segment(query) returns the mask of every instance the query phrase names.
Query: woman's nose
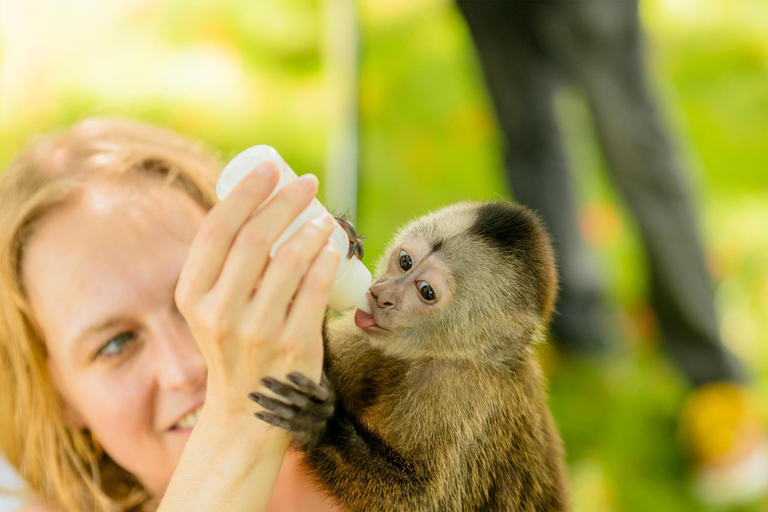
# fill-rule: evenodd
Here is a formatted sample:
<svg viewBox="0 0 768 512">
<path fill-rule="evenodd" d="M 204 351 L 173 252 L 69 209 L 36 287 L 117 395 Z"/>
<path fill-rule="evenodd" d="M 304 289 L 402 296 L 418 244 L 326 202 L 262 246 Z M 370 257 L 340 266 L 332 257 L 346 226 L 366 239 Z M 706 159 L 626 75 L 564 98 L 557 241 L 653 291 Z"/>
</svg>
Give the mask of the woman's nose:
<svg viewBox="0 0 768 512">
<path fill-rule="evenodd" d="M 161 388 L 166 390 L 185 389 L 196 389 L 203 385 L 207 376 L 207 367 L 195 341 L 184 319 L 174 319 L 164 320 L 156 331 L 155 350 L 155 364 L 158 383 Z"/>
</svg>

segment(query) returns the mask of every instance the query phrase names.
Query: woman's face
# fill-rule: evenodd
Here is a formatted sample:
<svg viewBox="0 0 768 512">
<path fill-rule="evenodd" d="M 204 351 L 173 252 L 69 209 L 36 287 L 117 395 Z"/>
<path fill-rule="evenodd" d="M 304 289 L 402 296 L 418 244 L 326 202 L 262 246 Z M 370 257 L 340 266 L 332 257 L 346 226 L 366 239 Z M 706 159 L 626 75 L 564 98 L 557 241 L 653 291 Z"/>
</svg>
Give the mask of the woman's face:
<svg viewBox="0 0 768 512">
<path fill-rule="evenodd" d="M 22 278 L 47 346 L 50 373 L 69 417 L 80 427 L 87 427 L 108 454 L 120 465 L 137 476 L 150 493 L 160 496 L 169 482 L 196 419 L 192 415 L 202 406 L 205 396 L 207 370 L 192 334 L 174 302 L 174 289 L 189 248 L 206 212 L 180 189 L 161 186 L 157 178 L 136 176 L 120 181 L 93 181 L 75 201 L 44 218 L 25 249 Z"/>
</svg>

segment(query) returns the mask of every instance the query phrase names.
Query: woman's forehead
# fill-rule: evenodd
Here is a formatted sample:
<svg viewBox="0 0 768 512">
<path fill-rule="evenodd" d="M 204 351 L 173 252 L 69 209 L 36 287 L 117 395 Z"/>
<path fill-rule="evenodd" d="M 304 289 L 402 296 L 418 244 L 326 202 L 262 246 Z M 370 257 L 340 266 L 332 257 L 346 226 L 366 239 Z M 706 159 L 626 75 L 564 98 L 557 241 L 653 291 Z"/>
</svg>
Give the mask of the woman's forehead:
<svg viewBox="0 0 768 512">
<path fill-rule="evenodd" d="M 25 249 L 22 271 L 22 279 L 37 320 L 47 337 L 70 339 L 86 326 L 99 318 L 133 312 L 143 304 L 152 304 L 161 297 L 166 301 L 167 289 L 177 278 L 191 242 L 205 213 L 192 199 L 179 189 L 135 181 L 131 183 L 97 182 L 89 185 L 75 200 L 44 218 L 31 237 Z"/>
<path fill-rule="evenodd" d="M 102 181 L 90 183 L 71 201 L 47 214 L 36 227 L 24 249 L 23 270 L 41 259 L 57 268 L 66 263 L 73 266 L 85 265 L 92 268 L 115 259 L 120 263 L 128 263 L 135 256 L 134 251 L 139 250 L 144 254 L 148 251 L 156 253 L 165 247 L 177 243 L 189 244 L 197 231 L 205 213 L 191 198 L 178 188 L 163 186 L 150 179 L 120 183 L 113 181 Z"/>
</svg>

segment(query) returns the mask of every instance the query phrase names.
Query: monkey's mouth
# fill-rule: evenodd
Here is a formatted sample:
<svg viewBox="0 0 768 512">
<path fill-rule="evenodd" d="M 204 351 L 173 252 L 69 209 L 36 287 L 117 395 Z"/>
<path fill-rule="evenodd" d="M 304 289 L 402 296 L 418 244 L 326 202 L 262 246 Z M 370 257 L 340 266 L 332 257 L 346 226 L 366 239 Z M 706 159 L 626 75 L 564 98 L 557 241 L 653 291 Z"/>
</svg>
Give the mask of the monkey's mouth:
<svg viewBox="0 0 768 512">
<path fill-rule="evenodd" d="M 359 328 L 366 329 L 382 329 L 376 322 L 372 314 L 369 314 L 362 310 L 358 309 L 355 314 L 354 319 L 355 323 Z"/>
</svg>

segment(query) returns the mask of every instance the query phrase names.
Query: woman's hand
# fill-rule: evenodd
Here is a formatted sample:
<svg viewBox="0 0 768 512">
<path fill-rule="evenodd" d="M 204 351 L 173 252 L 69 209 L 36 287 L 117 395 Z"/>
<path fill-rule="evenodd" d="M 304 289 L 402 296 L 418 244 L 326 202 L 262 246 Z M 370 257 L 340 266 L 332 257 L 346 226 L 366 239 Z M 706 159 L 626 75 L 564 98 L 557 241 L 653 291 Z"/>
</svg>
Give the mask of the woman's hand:
<svg viewBox="0 0 768 512">
<path fill-rule="evenodd" d="M 269 163 L 262 165 L 240 182 L 226 199 L 211 209 L 193 241 L 176 289 L 175 298 L 179 309 L 187 321 L 208 367 L 206 401 L 157 512 L 188 512 L 213 510 L 254 511 L 265 510 L 288 444 L 287 434 L 252 417 L 255 407 L 247 394 L 258 388 L 260 378 L 269 375 L 284 375 L 296 369 L 319 380 L 322 368 L 322 324 L 329 295 L 340 257 L 337 247 L 327 240 L 334 226 L 331 215 L 308 222 L 281 246 L 273 261 L 268 256 L 274 242 L 316 195 L 317 179 L 313 176 L 305 176 L 282 189 L 267 204 L 262 205 L 277 183 L 277 170 Z"/>
<path fill-rule="evenodd" d="M 253 405 L 247 394 L 257 389 L 261 378 L 267 375 L 284 375 L 292 371 L 300 371 L 319 381 L 322 370 L 322 325 L 328 299 L 340 256 L 336 246 L 328 240 L 335 222 L 328 213 L 307 223 L 281 246 L 273 261 L 269 257 L 269 251 L 275 240 L 309 204 L 317 192 L 317 179 L 311 175 L 305 175 L 280 190 L 266 205 L 262 205 L 277 183 L 278 173 L 271 163 L 266 163 L 242 180 L 227 198 L 210 210 L 193 242 L 174 295 L 179 309 L 186 319 L 208 366 L 208 385 L 205 411 L 212 407 L 222 419 L 241 419 L 245 411 L 252 422 Z"/>
</svg>

